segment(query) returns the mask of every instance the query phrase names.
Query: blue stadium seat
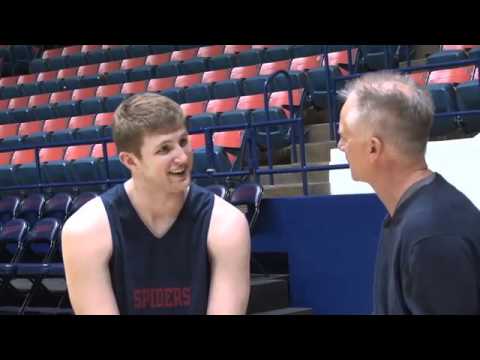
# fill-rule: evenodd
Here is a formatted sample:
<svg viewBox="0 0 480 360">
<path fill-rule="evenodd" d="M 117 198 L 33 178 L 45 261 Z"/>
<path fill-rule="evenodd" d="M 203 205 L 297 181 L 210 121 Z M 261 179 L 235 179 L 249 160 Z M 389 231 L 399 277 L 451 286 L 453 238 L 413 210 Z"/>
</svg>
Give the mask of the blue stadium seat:
<svg viewBox="0 0 480 360">
<path fill-rule="evenodd" d="M 29 96 L 38 94 L 42 93 L 38 83 L 36 82 L 32 82 L 34 83 L 24 83 L 16 86 L 16 90 L 17 94 L 16 96 Z"/>
<path fill-rule="evenodd" d="M 23 240 L 28 230 L 28 224 L 25 220 L 21 219 L 12 219 L 4 224 L 0 232 L 0 263 L 6 263 L 10 262 L 14 259 L 22 245 Z"/>
<path fill-rule="evenodd" d="M 154 67 L 153 74 L 153 78 L 162 78 L 167 77 L 176 76 L 180 74 L 177 62 L 170 62 L 168 63 L 163 64 L 155 66 Z"/>
<path fill-rule="evenodd" d="M 321 54 L 323 45 L 293 45 L 291 49 L 293 59 L 294 58 L 307 57 L 309 56 Z"/>
<path fill-rule="evenodd" d="M 39 220 L 38 220 L 25 237 L 20 252 L 16 261 L 22 263 L 26 262 L 35 263 L 46 262 L 59 240 L 61 225 L 57 219 L 53 218 L 44 218 Z"/>
<path fill-rule="evenodd" d="M 30 68 L 30 73 L 37 73 L 41 72 L 48 71 L 48 67 L 47 64 L 46 59 L 36 58 L 38 59 L 33 59 L 30 63 L 29 70 Z"/>
<path fill-rule="evenodd" d="M 53 70 L 57 70 L 62 69 L 68 67 L 67 60 L 67 56 L 57 56 L 50 58 L 46 59 L 47 66 L 48 70 L 52 71 Z"/>
<path fill-rule="evenodd" d="M 398 66 L 398 58 L 395 56 L 397 53 L 399 45 L 369 45 L 367 46 L 360 46 L 360 51 L 358 55 L 359 59 L 358 60 L 360 68 L 364 71 L 372 71 L 389 68 L 396 67 Z M 355 65 L 356 60 L 352 59 Z"/>
<path fill-rule="evenodd" d="M 175 50 L 175 47 L 172 45 L 165 45 L 159 44 L 161 45 L 149 45 L 151 54 L 157 54 L 171 52 Z"/>
<path fill-rule="evenodd" d="M 141 57 L 149 55 L 151 50 L 149 45 L 131 45 L 127 46 L 126 50 L 130 58 L 138 57 Z"/>
<path fill-rule="evenodd" d="M 211 85 L 209 84 L 195 84 L 193 85 L 188 87 L 184 89 L 185 101 L 185 103 L 188 103 L 209 100 L 211 97 Z"/>
<path fill-rule="evenodd" d="M 21 88 L 17 86 L 4 86 L 6 87 L 2 87 L 2 91 L 1 94 L 3 99 L 12 98 L 22 96 Z"/>
<path fill-rule="evenodd" d="M 434 102 L 435 114 L 439 114 L 447 112 L 453 112 L 458 111 L 456 103 L 454 87 L 450 84 L 429 84 L 426 88 L 430 93 Z M 458 127 L 457 121 L 455 116 L 451 116 L 447 117 L 435 117 L 430 134 L 433 137 L 440 136 L 444 136 L 456 130 Z"/>
<path fill-rule="evenodd" d="M 112 61 L 121 60 L 128 58 L 127 49 L 126 47 L 115 47 L 107 49 L 107 53 L 108 61 Z"/>
<path fill-rule="evenodd" d="M 319 108 L 326 108 L 328 103 L 327 80 L 326 67 L 316 69 L 306 72 L 305 87 L 306 90 L 310 91 L 312 100 L 315 106 Z M 332 78 L 341 76 L 341 72 L 337 66 L 331 66 L 330 69 Z M 336 88 L 337 90 L 341 89 L 344 85 L 344 81 L 336 81 Z"/>
<path fill-rule="evenodd" d="M 104 112 L 105 106 L 105 97 L 101 97 L 97 96 L 98 97 L 94 97 L 82 100 L 78 103 L 79 110 L 79 114 L 82 115 L 86 115 L 99 113 Z"/>
<path fill-rule="evenodd" d="M 71 182 L 73 180 L 68 169 L 68 162 L 64 160 L 53 160 L 42 163 L 41 167 L 42 175 L 42 179 L 47 183 Z M 51 191 L 61 191 L 61 189 L 55 188 Z"/>
<path fill-rule="evenodd" d="M 18 165 L 14 168 L 13 173 L 14 178 L 17 185 L 35 185 L 39 183 L 38 171 L 35 163 L 29 163 Z M 40 165 L 41 179 L 43 183 L 45 180 L 45 176 L 44 169 L 43 165 Z"/>
<path fill-rule="evenodd" d="M 11 113 L 7 110 L 2 110 L 4 111 L 0 111 L 0 123 L 5 123 L 14 121 L 14 119 Z"/>
<path fill-rule="evenodd" d="M 262 200 L 263 191 L 262 187 L 258 184 L 254 183 L 244 183 L 235 188 L 232 193 L 230 197 L 230 201 L 232 205 L 237 206 L 247 206 L 247 211 L 246 216 L 249 223 L 250 229 L 252 232 L 259 214 L 261 200 Z"/>
<path fill-rule="evenodd" d="M 210 172 L 210 169 L 215 170 L 215 172 L 227 172 L 231 170 L 231 165 L 229 160 L 226 154 L 222 148 L 214 146 L 213 151 L 213 167 L 210 163 L 209 158 L 206 151 L 206 148 L 201 148 L 194 151 L 194 163 L 192 173 L 192 175 L 199 174 L 197 173 L 203 174 L 207 173 L 207 168 Z M 225 179 L 211 177 L 213 178 L 195 178 L 194 182 L 201 186 L 206 186 L 217 183 L 218 184 L 225 184 Z"/>
<path fill-rule="evenodd" d="M 1 199 L 0 200 L 0 224 L 4 224 L 16 216 L 16 214 L 18 207 L 20 203 L 20 198 L 17 196 L 6 196 Z"/>
<path fill-rule="evenodd" d="M 80 52 L 78 53 L 72 54 L 68 56 L 67 61 L 68 66 L 71 67 L 77 67 L 82 66 L 88 64 L 87 55 L 84 53 Z"/>
<path fill-rule="evenodd" d="M 67 164 L 69 173 L 73 180 L 77 182 L 90 181 L 103 180 L 101 176 L 98 171 L 97 167 L 98 159 L 90 157 L 78 159 L 72 161 Z M 84 190 L 83 186 L 81 189 Z"/>
<path fill-rule="evenodd" d="M 98 50 L 93 51 L 86 53 L 86 58 L 87 64 L 96 64 L 109 61 L 108 52 L 107 50 L 98 49 Z"/>
<path fill-rule="evenodd" d="M 124 69 L 119 69 L 105 74 L 105 83 L 108 84 L 116 84 L 129 82 L 129 71 Z"/>
<path fill-rule="evenodd" d="M 39 82 L 38 85 L 40 89 L 40 93 L 51 93 L 64 90 L 62 80 L 56 80 L 51 80 Z"/>
<path fill-rule="evenodd" d="M 14 166 L 10 164 L 6 164 L 4 165 L 0 165 L 0 183 L 2 187 L 5 186 L 13 186 L 17 185 L 14 175 Z"/>
<path fill-rule="evenodd" d="M 29 195 L 24 199 L 21 202 L 18 208 L 17 213 L 17 218 L 24 219 L 31 227 L 41 218 L 43 210 L 45 203 L 45 199 L 44 195 L 38 193 L 34 193 Z"/>
<path fill-rule="evenodd" d="M 264 92 L 264 87 L 266 82 L 270 76 L 264 75 L 248 78 L 243 80 L 243 95 L 250 95 L 262 93 Z M 286 90 L 289 88 L 289 83 L 287 77 L 283 75 L 277 75 L 270 83 L 268 91 L 272 92 Z M 292 85 L 292 89 L 303 87 L 305 82 L 305 75 L 301 72 L 295 72 L 291 71 L 289 73 Z"/>
<path fill-rule="evenodd" d="M 259 64 L 263 62 L 262 55 L 262 50 L 257 49 L 253 49 L 248 51 L 237 54 L 236 59 L 237 66 L 245 66 Z"/>
<path fill-rule="evenodd" d="M 272 62 L 284 60 L 289 59 L 292 57 L 291 48 L 290 46 L 274 46 L 276 47 L 269 48 L 264 50 L 263 57 L 263 62 Z"/>
<path fill-rule="evenodd" d="M 143 66 L 134 68 L 129 71 L 128 76 L 128 80 L 129 82 L 145 80 L 150 79 L 154 76 L 156 67 L 153 65 L 145 65 Z"/>
<path fill-rule="evenodd" d="M 68 212 L 70 207 L 72 203 L 72 198 L 70 194 L 64 193 L 58 193 L 54 195 L 54 196 L 47 200 L 45 205 L 44 210 L 42 217 L 45 218 L 49 217 L 57 219 L 62 225 L 67 217 Z"/>
<path fill-rule="evenodd" d="M 208 62 L 207 58 L 197 58 L 199 57 L 179 62 L 178 65 L 179 73 L 184 75 L 197 73 L 202 72 L 209 70 L 207 66 L 207 62 Z"/>
<path fill-rule="evenodd" d="M 456 88 L 456 96 L 458 108 L 461 111 L 467 111 L 480 110 L 480 84 L 478 80 L 474 80 L 460 84 Z M 461 115 L 463 130 L 468 134 L 472 134 L 480 131 L 480 114 L 475 115 Z"/>
<path fill-rule="evenodd" d="M 225 98 L 238 97 L 243 95 L 242 80 L 226 80 L 224 81 L 216 82 L 212 87 L 212 99 L 221 99 Z"/>
<path fill-rule="evenodd" d="M 122 102 L 130 96 L 129 94 L 120 94 L 116 95 L 107 97 L 104 99 L 104 103 L 103 110 L 98 112 L 114 112 L 116 109 L 120 104 Z"/>
<path fill-rule="evenodd" d="M 236 59 L 236 55 L 234 54 L 222 54 L 224 55 L 219 55 L 208 59 L 208 69 L 211 70 L 215 70 L 228 68 L 232 68 L 238 65 Z"/>
<path fill-rule="evenodd" d="M 286 126 L 276 125 L 269 126 L 270 138 L 270 143 L 273 149 L 279 149 L 290 144 L 290 131 L 291 125 Z M 267 131 L 266 127 L 256 127 L 256 141 L 259 146 L 263 148 L 267 147 Z M 278 108 L 270 108 L 268 113 L 270 121 L 286 120 L 287 118 L 284 111 Z M 252 118 L 252 123 L 261 123 L 267 121 L 267 115 L 265 111 L 259 109 L 251 112 L 250 115 Z"/>
<path fill-rule="evenodd" d="M 466 60 L 467 58 L 467 54 L 463 51 L 457 51 L 451 50 L 453 51 L 442 51 L 434 53 L 427 57 L 427 64 L 434 64 L 447 62 L 454 61 Z"/>
<path fill-rule="evenodd" d="M 127 179 L 131 177 L 130 171 L 122 164 L 118 156 L 113 156 L 108 159 L 110 179 Z M 106 174 L 105 163 L 104 159 L 99 159 L 96 165 L 101 178 L 102 179 L 106 179 Z"/>
<path fill-rule="evenodd" d="M 221 125 L 244 125 L 248 123 L 248 118 L 249 114 L 248 111 L 242 111 L 236 110 L 238 111 L 229 111 L 223 112 L 218 115 L 218 124 Z"/>
<path fill-rule="evenodd" d="M 178 103 L 181 104 L 185 102 L 185 98 L 184 89 L 180 88 L 171 88 L 161 91 L 161 95 L 165 96 Z"/>
<path fill-rule="evenodd" d="M 21 136 L 16 135 L 14 136 L 9 136 L 2 139 L 0 139 L 0 149 L 6 149 L 8 148 L 20 146 L 24 144 Z"/>
<path fill-rule="evenodd" d="M 188 118 L 187 123 L 188 130 L 192 131 L 197 130 L 203 129 L 207 127 L 212 127 L 216 125 L 216 117 L 214 114 L 204 113 L 203 114 L 195 115 Z"/>
<path fill-rule="evenodd" d="M 21 122 L 37 120 L 36 116 L 32 108 L 19 108 L 17 109 L 11 109 L 9 113 L 12 118 L 17 122 Z"/>
</svg>

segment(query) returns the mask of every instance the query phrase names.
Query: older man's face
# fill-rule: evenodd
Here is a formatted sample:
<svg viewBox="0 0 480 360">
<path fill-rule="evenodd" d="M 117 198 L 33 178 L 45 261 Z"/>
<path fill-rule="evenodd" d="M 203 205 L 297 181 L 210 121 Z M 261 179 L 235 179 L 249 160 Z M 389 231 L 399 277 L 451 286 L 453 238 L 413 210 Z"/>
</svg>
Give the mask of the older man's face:
<svg viewBox="0 0 480 360">
<path fill-rule="evenodd" d="M 369 176 L 368 149 L 368 140 L 367 131 L 361 127 L 362 125 L 362 119 L 358 118 L 358 113 L 356 109 L 357 105 L 354 97 L 350 96 L 345 103 L 341 111 L 340 117 L 339 132 L 340 139 L 338 145 L 339 150 L 343 151 L 345 154 L 350 167 L 353 180 L 360 181 L 368 181 Z"/>
</svg>

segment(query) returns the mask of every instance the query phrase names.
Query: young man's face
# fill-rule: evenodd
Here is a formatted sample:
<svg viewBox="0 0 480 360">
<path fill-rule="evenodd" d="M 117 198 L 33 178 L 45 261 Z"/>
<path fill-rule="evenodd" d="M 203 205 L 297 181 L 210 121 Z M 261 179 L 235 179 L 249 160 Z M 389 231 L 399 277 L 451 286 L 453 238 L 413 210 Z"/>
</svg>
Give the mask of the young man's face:
<svg viewBox="0 0 480 360">
<path fill-rule="evenodd" d="M 138 160 L 138 174 L 143 177 L 146 182 L 167 192 L 182 192 L 190 185 L 193 160 L 193 155 L 188 136 L 187 130 L 182 127 L 169 133 L 160 134 L 158 133 L 145 135 L 140 151 L 142 158 Z"/>
</svg>

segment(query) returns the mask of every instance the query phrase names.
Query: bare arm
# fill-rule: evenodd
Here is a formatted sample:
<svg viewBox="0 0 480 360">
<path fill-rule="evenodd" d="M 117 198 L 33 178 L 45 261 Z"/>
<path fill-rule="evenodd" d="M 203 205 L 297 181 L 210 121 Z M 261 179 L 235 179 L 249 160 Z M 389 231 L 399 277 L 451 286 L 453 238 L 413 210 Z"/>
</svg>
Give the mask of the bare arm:
<svg viewBox="0 0 480 360">
<path fill-rule="evenodd" d="M 114 315 L 119 313 L 112 287 L 108 265 L 112 252 L 112 240 L 107 215 L 100 198 L 95 198 L 87 203 L 72 216 L 65 224 L 62 231 L 62 249 L 65 268 L 66 280 L 71 303 L 76 315 L 82 315 L 86 314 L 93 315 Z"/>
<path fill-rule="evenodd" d="M 211 267 L 211 281 L 207 314 L 246 314 L 250 290 L 250 233 L 248 223 L 243 213 L 227 202 L 215 196 L 215 201 L 208 238 L 208 244 Z"/>
</svg>

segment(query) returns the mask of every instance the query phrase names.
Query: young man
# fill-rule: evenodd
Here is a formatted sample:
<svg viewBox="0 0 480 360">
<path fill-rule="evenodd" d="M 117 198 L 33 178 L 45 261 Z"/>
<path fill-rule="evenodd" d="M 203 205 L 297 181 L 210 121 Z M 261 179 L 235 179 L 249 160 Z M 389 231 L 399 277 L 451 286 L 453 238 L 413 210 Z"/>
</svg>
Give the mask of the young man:
<svg viewBox="0 0 480 360">
<path fill-rule="evenodd" d="M 121 161 L 131 172 L 132 177 L 123 184 L 118 185 L 87 203 L 66 222 L 62 232 L 62 245 L 68 291 L 75 314 L 245 314 L 250 291 L 250 237 L 248 223 L 243 213 L 225 201 L 191 182 L 192 153 L 182 111 L 178 104 L 160 95 L 147 93 L 131 96 L 117 108 L 114 115 L 113 136 Z"/>
<path fill-rule="evenodd" d="M 365 75 L 349 83 L 342 94 L 347 98 L 341 112 L 339 133 L 340 139 L 338 146 L 346 155 L 354 180 L 367 182 L 372 186 L 388 211 L 383 227 L 376 263 L 374 291 L 374 314 L 480 314 L 480 212 L 464 195 L 450 184 L 439 174 L 429 170 L 425 160 L 425 152 L 433 117 L 433 103 L 427 92 L 417 87 L 410 78 L 389 72 L 377 72 Z"/>
</svg>

